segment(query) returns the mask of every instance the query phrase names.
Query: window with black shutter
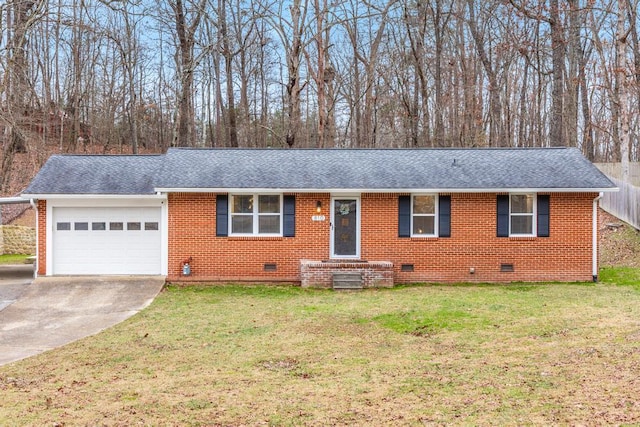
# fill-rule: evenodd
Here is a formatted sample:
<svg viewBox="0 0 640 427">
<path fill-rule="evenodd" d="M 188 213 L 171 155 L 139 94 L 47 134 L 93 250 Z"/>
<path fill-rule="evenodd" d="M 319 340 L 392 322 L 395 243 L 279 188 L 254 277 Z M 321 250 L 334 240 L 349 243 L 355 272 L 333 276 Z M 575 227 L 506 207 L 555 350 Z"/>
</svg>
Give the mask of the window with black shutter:
<svg viewBox="0 0 640 427">
<path fill-rule="evenodd" d="M 416 194 L 411 196 L 399 196 L 398 201 L 398 237 L 450 237 L 451 233 L 451 196 L 440 196 L 436 194 Z"/>
<path fill-rule="evenodd" d="M 220 237 L 233 236 L 278 236 L 291 237 L 295 235 L 295 196 L 291 195 L 283 196 L 279 194 L 230 194 L 230 195 L 216 195 L 216 235 Z"/>
<path fill-rule="evenodd" d="M 497 195 L 497 237 L 527 237 L 531 236 L 544 237 L 549 237 L 549 231 L 550 199 L 549 195 L 539 195 L 532 193 L 514 193 L 507 195 Z"/>
</svg>

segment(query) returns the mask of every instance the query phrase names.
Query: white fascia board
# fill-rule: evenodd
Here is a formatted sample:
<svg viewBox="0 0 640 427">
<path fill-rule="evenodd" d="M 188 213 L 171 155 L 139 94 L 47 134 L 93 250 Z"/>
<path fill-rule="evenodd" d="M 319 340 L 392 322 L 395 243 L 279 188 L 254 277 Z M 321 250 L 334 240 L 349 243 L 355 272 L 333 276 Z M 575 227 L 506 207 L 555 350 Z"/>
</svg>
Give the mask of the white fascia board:
<svg viewBox="0 0 640 427">
<path fill-rule="evenodd" d="M 457 189 L 407 188 L 381 189 L 341 189 L 285 188 L 156 188 L 157 193 L 229 193 L 240 194 L 245 193 L 249 194 L 254 193 L 320 193 L 343 194 L 374 193 L 587 193 L 616 192 L 620 190 L 617 186 L 610 188 L 515 188 Z"/>
<path fill-rule="evenodd" d="M 22 197 L 27 200 L 31 199 L 42 200 L 67 199 L 82 199 L 86 200 L 89 199 L 95 200 L 96 199 L 166 199 L 166 196 L 161 194 L 23 194 Z"/>
</svg>

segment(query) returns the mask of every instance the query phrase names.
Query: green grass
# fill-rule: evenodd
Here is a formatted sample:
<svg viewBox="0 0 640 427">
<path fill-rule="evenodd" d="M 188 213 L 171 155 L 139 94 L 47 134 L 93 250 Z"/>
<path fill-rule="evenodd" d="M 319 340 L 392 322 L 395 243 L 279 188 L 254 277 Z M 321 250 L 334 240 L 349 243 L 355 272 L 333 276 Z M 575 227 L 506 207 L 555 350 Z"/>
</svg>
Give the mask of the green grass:
<svg viewBox="0 0 640 427">
<path fill-rule="evenodd" d="M 32 255 L 20 254 L 3 254 L 5 255 L 0 255 L 0 265 L 20 264 L 24 264 L 27 263 L 27 259 Z"/>
<path fill-rule="evenodd" d="M 602 283 L 606 283 L 624 286 L 629 286 L 635 288 L 636 290 L 640 290 L 640 269 L 628 267 L 603 267 L 599 273 L 599 279 Z"/>
<path fill-rule="evenodd" d="M 10 425 L 164 425 L 420 425 L 640 424 L 640 380 L 640 289 L 635 285 L 639 270 L 611 269 L 603 272 L 599 284 L 427 285 L 358 292 L 339 292 L 272 286 L 168 287 L 149 308 L 125 322 L 98 335 L 0 369 L 0 418 Z"/>
</svg>

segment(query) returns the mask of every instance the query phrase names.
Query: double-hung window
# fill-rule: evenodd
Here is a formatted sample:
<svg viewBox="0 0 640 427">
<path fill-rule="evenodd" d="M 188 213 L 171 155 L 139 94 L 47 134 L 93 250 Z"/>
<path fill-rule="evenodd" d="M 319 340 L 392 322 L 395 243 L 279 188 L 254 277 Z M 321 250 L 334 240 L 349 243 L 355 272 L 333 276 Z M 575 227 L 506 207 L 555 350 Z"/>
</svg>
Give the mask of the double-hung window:
<svg viewBox="0 0 640 427">
<path fill-rule="evenodd" d="M 432 237 L 437 235 L 438 205 L 437 195 L 417 195 L 412 195 L 411 226 L 411 235 L 415 237 Z"/>
<path fill-rule="evenodd" d="M 238 195 L 231 195 L 230 212 L 231 219 L 229 223 L 231 235 L 267 235 L 278 236 L 282 235 L 282 199 L 281 195 L 260 194 L 242 194 Z"/>
<path fill-rule="evenodd" d="M 510 200 L 509 223 L 509 235 L 514 236 L 536 236 L 536 194 L 510 194 Z"/>
</svg>

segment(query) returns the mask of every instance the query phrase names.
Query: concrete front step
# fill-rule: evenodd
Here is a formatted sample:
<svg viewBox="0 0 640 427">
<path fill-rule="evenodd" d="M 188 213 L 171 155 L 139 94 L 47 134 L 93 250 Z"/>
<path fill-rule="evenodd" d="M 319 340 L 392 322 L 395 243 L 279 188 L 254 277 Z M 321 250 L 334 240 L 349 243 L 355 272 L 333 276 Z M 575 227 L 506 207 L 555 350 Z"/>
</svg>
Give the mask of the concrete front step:
<svg viewBox="0 0 640 427">
<path fill-rule="evenodd" d="M 358 272 L 352 273 L 335 273 L 332 275 L 333 289 L 344 290 L 354 290 L 363 289 L 363 285 L 362 274 Z"/>
</svg>

